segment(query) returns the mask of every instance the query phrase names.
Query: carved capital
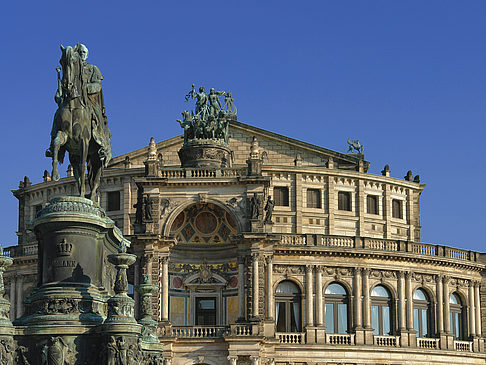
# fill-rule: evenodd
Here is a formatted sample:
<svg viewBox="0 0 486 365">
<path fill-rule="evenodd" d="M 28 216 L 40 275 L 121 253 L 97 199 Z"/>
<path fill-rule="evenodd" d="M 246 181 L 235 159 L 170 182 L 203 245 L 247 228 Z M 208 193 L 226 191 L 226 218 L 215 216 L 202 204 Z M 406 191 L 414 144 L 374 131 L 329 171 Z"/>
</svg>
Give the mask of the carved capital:
<svg viewBox="0 0 486 365">
<path fill-rule="evenodd" d="M 405 276 L 407 280 L 411 280 L 413 276 L 413 273 L 410 271 L 406 271 L 405 274 Z"/>
<path fill-rule="evenodd" d="M 434 278 L 437 283 L 442 282 L 443 278 L 443 275 L 442 274 L 438 274 L 437 276 L 436 274 Z"/>
<path fill-rule="evenodd" d="M 362 272 L 364 276 L 369 277 L 370 273 L 371 273 L 371 269 L 369 268 L 363 268 Z"/>
<path fill-rule="evenodd" d="M 314 268 L 314 265 L 306 265 L 305 268 L 305 272 L 308 273 L 312 273 Z"/>
<path fill-rule="evenodd" d="M 258 261 L 260 258 L 261 254 L 258 252 L 252 252 L 251 255 L 253 261 Z"/>
<path fill-rule="evenodd" d="M 322 274 L 324 269 L 323 268 L 322 266 L 318 265 L 314 268 L 316 268 L 316 274 L 319 273 L 317 274 Z"/>
<path fill-rule="evenodd" d="M 446 275 L 445 274 L 442 278 L 443 282 L 444 285 L 448 285 L 450 280 L 451 280 L 451 277 Z"/>
<path fill-rule="evenodd" d="M 265 258 L 265 262 L 268 266 L 268 264 L 272 264 L 273 262 L 273 255 L 266 255 Z"/>
<path fill-rule="evenodd" d="M 161 256 L 160 258 L 159 256 L 159 260 L 162 265 L 167 264 L 168 264 L 169 261 L 169 257 L 167 256 Z"/>
</svg>

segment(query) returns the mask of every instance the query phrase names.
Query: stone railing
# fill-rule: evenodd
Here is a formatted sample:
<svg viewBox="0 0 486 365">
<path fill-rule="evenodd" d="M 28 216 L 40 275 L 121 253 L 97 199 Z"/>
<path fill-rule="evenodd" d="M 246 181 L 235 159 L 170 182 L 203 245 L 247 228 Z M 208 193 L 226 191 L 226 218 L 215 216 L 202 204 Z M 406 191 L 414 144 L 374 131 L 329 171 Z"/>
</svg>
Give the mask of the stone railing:
<svg viewBox="0 0 486 365">
<path fill-rule="evenodd" d="M 393 240 L 375 239 L 369 238 L 365 238 L 364 243 L 364 248 L 366 248 L 375 250 L 394 251 L 398 251 L 398 242 Z"/>
<path fill-rule="evenodd" d="M 275 336 L 277 337 L 281 344 L 301 344 L 305 343 L 305 334 L 303 333 L 276 333 Z"/>
<path fill-rule="evenodd" d="M 435 245 L 423 243 L 411 243 L 410 246 L 411 250 L 410 251 L 416 254 L 433 256 L 437 255 L 437 246 Z"/>
<path fill-rule="evenodd" d="M 282 234 L 279 244 L 283 246 L 314 246 L 351 248 L 369 250 L 375 250 L 393 252 L 401 252 L 425 256 L 432 256 L 442 258 L 478 262 L 479 260 L 479 253 L 471 251 L 453 248 L 441 245 L 437 245 L 425 243 L 374 238 L 312 234 Z"/>
<path fill-rule="evenodd" d="M 242 168 L 239 168 L 165 168 L 161 169 L 159 173 L 160 177 L 164 178 L 173 179 L 192 179 L 196 178 L 198 179 L 213 178 L 226 178 L 231 177 L 246 176 L 246 167 Z"/>
<path fill-rule="evenodd" d="M 330 236 L 324 236 L 322 242 L 323 245 L 327 247 L 348 247 L 352 248 L 355 246 L 354 243 L 354 239 L 350 237 Z"/>
<path fill-rule="evenodd" d="M 472 350 L 472 342 L 468 341 L 459 341 L 455 340 L 454 343 L 454 348 L 456 351 L 467 352 L 471 352 Z"/>
<path fill-rule="evenodd" d="M 391 347 L 398 347 L 399 345 L 399 336 L 379 336 L 375 335 L 374 337 L 373 335 L 374 341 L 374 345 L 378 346 Z"/>
<path fill-rule="evenodd" d="M 419 348 L 430 349 L 439 349 L 440 347 L 440 339 L 430 338 L 419 338 L 421 337 L 417 338 L 417 345 Z"/>
<path fill-rule="evenodd" d="M 327 344 L 338 345 L 354 345 L 355 341 L 355 335 L 353 334 L 330 334 L 326 333 L 326 342 Z"/>
<path fill-rule="evenodd" d="M 185 338 L 209 338 L 222 337 L 229 334 L 229 329 L 225 326 L 172 326 L 172 337 Z"/>
<path fill-rule="evenodd" d="M 252 325 L 244 324 L 234 324 L 236 325 L 231 325 L 231 335 L 234 336 L 252 336 L 253 334 L 253 327 Z"/>
<path fill-rule="evenodd" d="M 36 244 L 32 244 L 30 245 L 26 245 L 12 246 L 5 248 L 4 249 L 4 256 L 13 257 L 11 258 L 18 257 L 34 255 L 37 255 L 38 251 L 38 245 Z"/>
</svg>

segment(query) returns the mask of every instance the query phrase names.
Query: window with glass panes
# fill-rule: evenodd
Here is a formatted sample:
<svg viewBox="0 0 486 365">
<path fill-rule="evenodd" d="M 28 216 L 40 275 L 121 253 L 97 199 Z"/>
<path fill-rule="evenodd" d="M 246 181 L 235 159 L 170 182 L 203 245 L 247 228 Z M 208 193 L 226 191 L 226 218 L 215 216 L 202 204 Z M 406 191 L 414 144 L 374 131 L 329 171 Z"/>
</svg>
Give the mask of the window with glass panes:
<svg viewBox="0 0 486 365">
<path fill-rule="evenodd" d="M 307 208 L 316 208 L 320 209 L 321 207 L 321 190 L 317 189 L 307 189 L 307 195 L 306 193 L 307 199 Z"/>
<path fill-rule="evenodd" d="M 371 295 L 371 317 L 373 332 L 374 335 L 392 335 L 392 303 L 391 296 L 389 292 L 383 285 L 378 285 L 373 288 Z"/>
<path fill-rule="evenodd" d="M 370 214 L 379 214 L 378 205 L 378 196 L 372 195 L 367 195 L 367 213 Z"/>
<path fill-rule="evenodd" d="M 417 334 L 417 337 L 431 337 L 430 322 L 431 310 L 430 306 L 431 304 L 426 293 L 423 289 L 416 289 L 413 295 L 413 306 L 414 328 Z"/>
<path fill-rule="evenodd" d="M 464 313 L 462 304 L 461 300 L 457 294 L 453 293 L 450 296 L 449 304 L 450 308 L 450 331 L 454 337 L 456 339 L 460 340 L 464 339 Z"/>
<path fill-rule="evenodd" d="M 273 190 L 274 197 L 274 201 L 276 206 L 289 206 L 289 191 L 288 187 L 274 187 Z"/>
<path fill-rule="evenodd" d="M 344 192 L 340 191 L 342 192 L 338 192 L 338 210 L 351 211 L 351 193 L 349 192 Z"/>
<path fill-rule="evenodd" d="M 325 289 L 325 315 L 326 333 L 338 333 L 343 334 L 348 332 L 348 317 L 349 297 L 344 287 L 337 283 L 332 283 Z"/>
<path fill-rule="evenodd" d="M 276 313 L 275 311 L 276 319 L 276 332 L 301 332 L 301 292 L 298 286 L 290 280 L 284 280 L 277 287 L 275 295 Z"/>
</svg>

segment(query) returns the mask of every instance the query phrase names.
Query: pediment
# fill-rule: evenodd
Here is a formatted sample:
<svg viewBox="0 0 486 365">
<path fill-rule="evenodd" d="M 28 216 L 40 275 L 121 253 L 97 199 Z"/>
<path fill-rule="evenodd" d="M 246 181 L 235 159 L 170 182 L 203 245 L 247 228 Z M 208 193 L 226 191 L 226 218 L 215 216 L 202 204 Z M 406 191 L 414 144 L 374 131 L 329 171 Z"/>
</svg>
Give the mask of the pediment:
<svg viewBox="0 0 486 365">
<path fill-rule="evenodd" d="M 363 155 L 355 154 L 345 154 L 308 143 L 236 121 L 231 121 L 229 129 L 229 143 L 234 155 L 233 165 L 245 165 L 249 155 L 252 138 L 256 136 L 261 150 L 266 152 L 265 164 L 277 166 L 298 166 L 327 167 L 331 159 L 335 168 L 357 170 L 360 162 L 363 161 L 363 170 L 367 171 L 370 163 L 363 160 Z M 181 135 L 157 143 L 157 153 L 161 155 L 164 166 L 180 166 L 178 152 L 183 143 L 183 136 Z M 132 167 L 143 167 L 147 156 L 147 146 L 137 150 L 115 157 L 110 164 L 110 167 L 123 167 L 127 157 Z"/>
</svg>

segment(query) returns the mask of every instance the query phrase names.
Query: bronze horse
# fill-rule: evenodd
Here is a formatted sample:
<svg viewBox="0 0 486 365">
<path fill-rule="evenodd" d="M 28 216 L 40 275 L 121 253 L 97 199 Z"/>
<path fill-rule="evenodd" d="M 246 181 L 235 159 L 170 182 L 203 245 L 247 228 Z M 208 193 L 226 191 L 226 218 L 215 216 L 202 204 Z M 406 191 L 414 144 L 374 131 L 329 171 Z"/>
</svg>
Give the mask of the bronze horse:
<svg viewBox="0 0 486 365">
<path fill-rule="evenodd" d="M 79 44 L 73 48 L 69 46 L 64 48 L 61 44 L 62 55 L 60 61 L 62 68 L 61 88 L 56 95 L 59 105 L 54 117 L 51 146 L 52 168 L 52 177 L 54 181 L 59 180 L 58 164 L 63 162 L 66 150 L 69 154 L 69 160 L 73 168 L 73 172 L 79 191 L 79 195 L 84 197 L 86 192 L 86 170 L 88 174 L 88 183 L 90 187 L 90 192 L 87 198 L 94 200 L 100 183 L 102 168 L 107 165 L 111 156 L 111 151 L 106 151 L 106 147 L 110 150 L 110 146 L 101 146 L 93 137 L 93 129 L 96 122 L 95 112 L 88 97 L 86 81 L 83 77 L 83 62 L 78 52 Z"/>
</svg>

